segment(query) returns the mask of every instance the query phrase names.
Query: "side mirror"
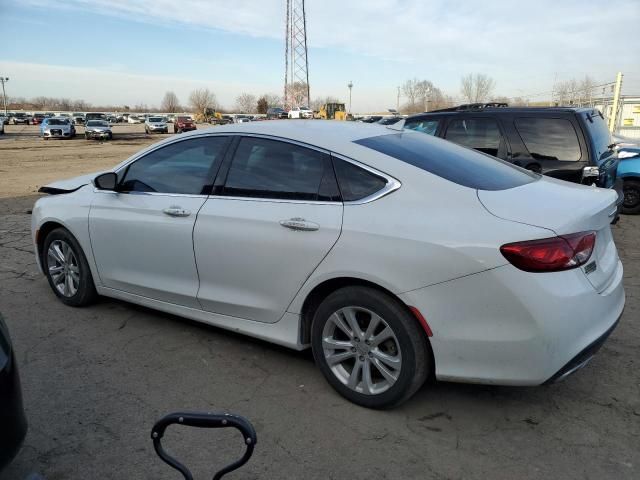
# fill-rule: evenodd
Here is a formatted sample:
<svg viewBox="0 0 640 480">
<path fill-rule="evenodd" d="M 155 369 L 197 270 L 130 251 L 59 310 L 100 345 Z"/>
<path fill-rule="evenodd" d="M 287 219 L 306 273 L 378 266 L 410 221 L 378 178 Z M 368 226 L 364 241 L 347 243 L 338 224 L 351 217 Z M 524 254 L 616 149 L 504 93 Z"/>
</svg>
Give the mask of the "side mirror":
<svg viewBox="0 0 640 480">
<path fill-rule="evenodd" d="M 116 173 L 112 172 L 108 172 L 102 174 L 98 176 L 94 179 L 94 183 L 95 187 L 101 190 L 115 191 L 116 189 L 118 179 Z"/>
<path fill-rule="evenodd" d="M 600 175 L 600 171 L 598 167 L 590 166 L 583 168 L 583 174 L 582 172 L 583 179 L 592 178 L 598 178 Z"/>
</svg>

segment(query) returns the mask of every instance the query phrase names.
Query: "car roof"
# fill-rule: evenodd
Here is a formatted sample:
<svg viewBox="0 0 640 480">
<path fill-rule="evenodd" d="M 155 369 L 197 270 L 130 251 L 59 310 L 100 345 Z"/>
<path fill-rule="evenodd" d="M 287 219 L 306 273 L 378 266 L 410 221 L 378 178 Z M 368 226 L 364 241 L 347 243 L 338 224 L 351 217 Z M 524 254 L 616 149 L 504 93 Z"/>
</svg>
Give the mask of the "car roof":
<svg viewBox="0 0 640 480">
<path fill-rule="evenodd" d="M 407 119 L 419 118 L 425 116 L 454 116 L 463 114 L 482 115 L 495 115 L 515 113 L 532 114 L 555 113 L 584 113 L 591 112 L 595 109 L 584 107 L 580 108 L 576 107 L 494 107 L 496 108 L 489 107 L 477 109 L 464 109 L 456 111 L 439 111 L 423 112 L 409 116 Z"/>
</svg>

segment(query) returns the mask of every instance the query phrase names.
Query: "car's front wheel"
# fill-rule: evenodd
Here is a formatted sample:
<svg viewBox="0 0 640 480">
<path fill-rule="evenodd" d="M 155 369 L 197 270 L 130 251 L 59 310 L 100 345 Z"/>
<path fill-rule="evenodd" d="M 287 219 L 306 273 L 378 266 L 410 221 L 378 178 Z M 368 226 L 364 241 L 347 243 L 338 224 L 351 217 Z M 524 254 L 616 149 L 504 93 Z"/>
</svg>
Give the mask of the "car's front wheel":
<svg viewBox="0 0 640 480">
<path fill-rule="evenodd" d="M 630 179 L 624 180 L 623 191 L 624 195 L 622 212 L 626 214 L 640 214 L 640 180 Z"/>
<path fill-rule="evenodd" d="M 354 286 L 340 289 L 329 295 L 316 310 L 312 325 L 312 348 L 315 361 L 330 384 L 341 394 L 352 402 L 371 408 L 384 408 L 398 405 L 412 396 L 424 383 L 432 367 L 430 347 L 425 335 L 417 322 L 404 305 L 385 293 L 369 287 Z"/>
<path fill-rule="evenodd" d="M 72 306 L 83 306 L 91 303 L 96 299 L 97 294 L 87 260 L 77 240 L 65 228 L 57 228 L 49 233 L 45 239 L 42 254 L 42 267 L 53 291 L 63 303 Z"/>
</svg>

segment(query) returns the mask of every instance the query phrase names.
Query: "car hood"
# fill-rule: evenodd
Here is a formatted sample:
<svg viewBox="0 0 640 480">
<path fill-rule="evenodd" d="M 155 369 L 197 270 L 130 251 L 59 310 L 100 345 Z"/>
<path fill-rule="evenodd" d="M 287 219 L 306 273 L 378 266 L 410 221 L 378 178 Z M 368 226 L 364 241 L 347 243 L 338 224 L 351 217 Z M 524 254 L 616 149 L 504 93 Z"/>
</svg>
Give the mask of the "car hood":
<svg viewBox="0 0 640 480">
<path fill-rule="evenodd" d="M 97 172 L 83 175 L 67 179 L 53 182 L 41 187 L 38 192 L 52 194 L 67 193 L 72 192 L 86 185 L 90 184 L 95 177 L 104 172 L 102 170 Z"/>
</svg>

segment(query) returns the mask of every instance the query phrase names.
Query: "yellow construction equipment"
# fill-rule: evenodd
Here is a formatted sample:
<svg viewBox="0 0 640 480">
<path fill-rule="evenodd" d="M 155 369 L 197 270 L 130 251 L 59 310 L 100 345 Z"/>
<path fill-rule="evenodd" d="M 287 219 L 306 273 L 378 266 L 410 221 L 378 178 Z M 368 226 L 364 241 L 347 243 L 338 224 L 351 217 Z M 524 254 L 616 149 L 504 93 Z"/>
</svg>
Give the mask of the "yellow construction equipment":
<svg viewBox="0 0 640 480">
<path fill-rule="evenodd" d="M 319 117 L 322 119 L 340 120 L 342 121 L 347 119 L 347 115 L 344 103 L 327 103 L 322 106 L 319 111 Z"/>
</svg>

